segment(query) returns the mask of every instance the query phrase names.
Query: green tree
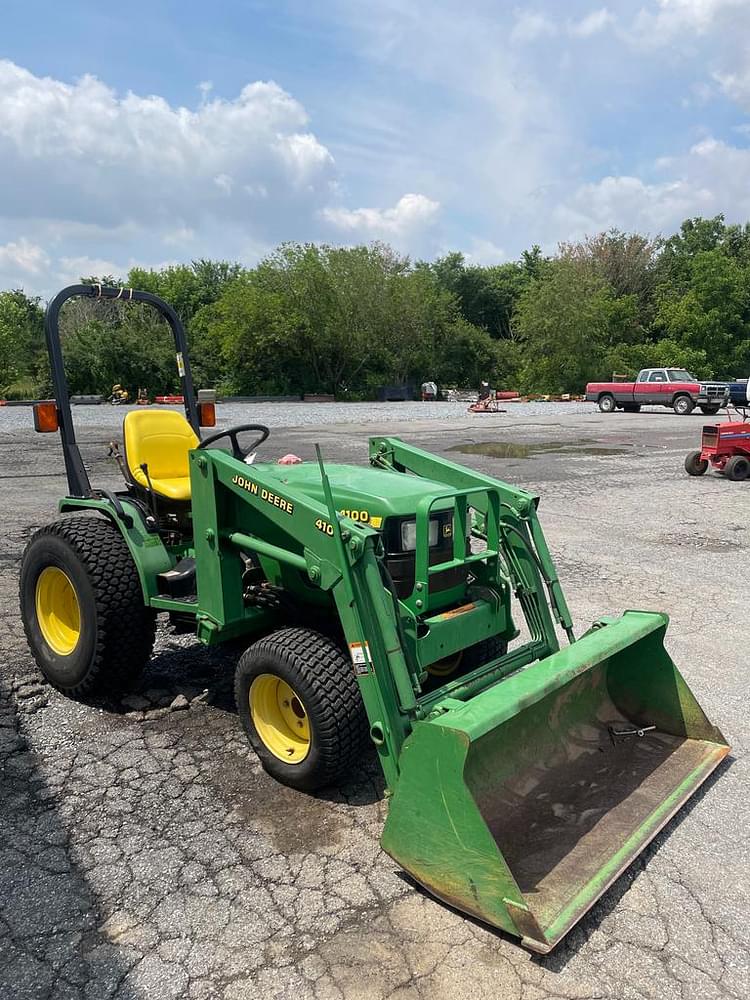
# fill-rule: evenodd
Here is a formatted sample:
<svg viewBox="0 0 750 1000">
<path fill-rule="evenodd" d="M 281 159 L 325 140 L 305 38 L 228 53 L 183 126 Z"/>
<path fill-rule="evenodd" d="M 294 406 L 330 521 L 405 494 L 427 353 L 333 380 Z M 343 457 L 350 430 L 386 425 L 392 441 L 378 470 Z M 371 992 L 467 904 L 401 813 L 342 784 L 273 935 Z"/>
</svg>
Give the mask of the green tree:
<svg viewBox="0 0 750 1000">
<path fill-rule="evenodd" d="M 623 318 L 623 300 L 616 300 L 607 283 L 590 268 L 581 267 L 577 261 L 561 258 L 552 263 L 521 297 L 518 307 L 517 326 L 523 343 L 524 361 L 522 376 L 525 387 L 531 390 L 550 392 L 578 392 L 600 372 L 606 349 L 621 339 L 623 326 L 628 327 L 633 320 L 634 301 L 631 297 Z"/>
<path fill-rule="evenodd" d="M 711 250 L 699 250 L 690 261 L 688 284 L 684 293 L 663 298 L 655 320 L 655 329 L 671 340 L 688 348 L 702 352 L 719 373 L 745 372 L 750 362 L 749 341 L 750 299 L 748 293 L 748 270 L 718 247 Z"/>
<path fill-rule="evenodd" d="M 137 388 L 144 387 L 151 395 L 179 390 L 179 379 L 175 361 L 173 341 L 167 325 L 155 315 L 136 305 L 129 304 L 122 307 L 129 314 L 123 322 L 113 324 L 101 319 L 92 319 L 83 325 L 69 331 L 64 338 L 63 349 L 65 368 L 71 394 L 97 393 L 108 395 L 113 384 L 119 383 L 134 393 Z"/>
<path fill-rule="evenodd" d="M 583 267 L 591 267 L 608 285 L 616 297 L 634 296 L 637 301 L 641 324 L 645 325 L 650 317 L 658 276 L 657 264 L 662 246 L 661 239 L 652 240 L 638 233 L 624 233 L 616 228 L 576 243 L 561 243 L 560 248 L 560 257 L 580 262 Z"/>
<path fill-rule="evenodd" d="M 284 300 L 279 294 L 259 287 L 251 274 L 243 274 L 225 288 L 218 302 L 204 308 L 196 317 L 196 344 L 202 359 L 204 380 L 228 393 L 242 395 L 267 394 L 286 394 L 298 392 L 304 369 L 304 359 L 299 350 L 298 331 L 299 321 L 284 308 Z"/>
<path fill-rule="evenodd" d="M 172 306 L 188 329 L 193 316 L 203 307 L 217 301 L 225 287 L 239 276 L 243 270 L 240 264 L 202 259 L 193 262 L 189 265 L 173 265 L 157 270 L 148 270 L 136 267 L 129 271 L 125 284 L 158 295 Z"/>
<path fill-rule="evenodd" d="M 446 336 L 438 346 L 434 360 L 434 369 L 438 385 L 477 388 L 481 380 L 486 379 L 496 386 L 506 381 L 501 370 L 498 342 L 491 337 L 485 330 L 475 327 L 462 318 L 457 318 L 446 332 Z"/>
<path fill-rule="evenodd" d="M 634 378 L 641 369 L 667 366 L 685 369 L 698 378 L 712 378 L 715 372 L 704 351 L 688 347 L 666 338 L 658 341 L 651 341 L 634 344 L 616 344 L 606 350 L 600 371 L 607 379 L 611 373 L 629 375 Z"/>
<path fill-rule="evenodd" d="M 693 259 L 700 253 L 726 247 L 727 229 L 722 213 L 710 219 L 696 217 L 686 220 L 681 224 L 679 232 L 666 239 L 658 262 L 658 279 L 663 291 L 668 295 L 676 295 L 687 291 L 691 283 Z"/>
<path fill-rule="evenodd" d="M 0 396 L 8 395 L 19 397 L 35 395 L 35 369 L 39 358 L 44 349 L 43 328 L 43 314 L 38 298 L 27 296 L 22 290 L 0 291 Z"/>
<path fill-rule="evenodd" d="M 314 388 L 334 393 L 361 383 L 368 369 L 373 372 L 378 359 L 382 358 L 382 341 L 387 312 L 389 282 L 407 273 L 409 262 L 382 244 L 349 248 L 292 244 L 285 244 L 257 267 L 255 279 L 261 287 L 280 296 L 286 313 L 297 318 L 297 347 L 306 361 L 303 390 Z"/>
<path fill-rule="evenodd" d="M 499 339 L 512 339 L 514 335 L 513 318 L 519 297 L 543 265 L 540 248 L 536 247 L 522 263 L 511 262 L 489 267 L 467 266 L 461 253 L 451 253 L 435 261 L 430 267 L 440 287 L 454 295 L 464 319 L 475 326 L 483 328 L 492 336 Z"/>
</svg>

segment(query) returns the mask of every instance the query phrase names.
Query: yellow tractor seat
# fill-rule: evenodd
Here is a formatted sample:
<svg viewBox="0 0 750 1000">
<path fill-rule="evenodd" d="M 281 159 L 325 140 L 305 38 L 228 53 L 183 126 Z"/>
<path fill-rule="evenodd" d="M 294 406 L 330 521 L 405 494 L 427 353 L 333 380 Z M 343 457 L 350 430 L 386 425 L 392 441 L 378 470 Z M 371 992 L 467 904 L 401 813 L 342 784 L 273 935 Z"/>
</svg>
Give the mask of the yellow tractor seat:
<svg viewBox="0 0 750 1000">
<path fill-rule="evenodd" d="M 150 483 L 155 493 L 172 501 L 189 501 L 191 496 L 188 453 L 201 442 L 183 414 L 171 410 L 157 411 L 148 409 L 130 412 L 124 417 L 123 428 L 125 457 L 129 473 L 135 483 L 147 489 Z M 148 475 L 141 467 L 144 463 L 147 467 Z"/>
</svg>

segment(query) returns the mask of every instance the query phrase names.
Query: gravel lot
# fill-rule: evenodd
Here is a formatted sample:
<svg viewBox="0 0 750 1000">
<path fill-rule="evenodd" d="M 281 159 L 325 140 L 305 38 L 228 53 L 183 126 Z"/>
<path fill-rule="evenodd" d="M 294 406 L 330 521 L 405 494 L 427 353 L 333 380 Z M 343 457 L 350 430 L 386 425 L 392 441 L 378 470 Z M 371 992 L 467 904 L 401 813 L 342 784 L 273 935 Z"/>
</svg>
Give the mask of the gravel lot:
<svg viewBox="0 0 750 1000">
<path fill-rule="evenodd" d="M 231 699 L 232 660 L 161 629 L 155 655 L 136 694 L 119 703 L 76 704 L 47 689 L 35 675 L 18 616 L 16 575 L 24 542 L 33 529 L 56 516 L 56 499 L 65 489 L 58 438 L 33 434 L 29 409 L 0 409 L 0 507 L 5 518 L 0 553 L 0 600 L 5 652 L 0 669 L 0 999 L 88 1000 L 306 998 L 429 998 L 691 1000 L 750 997 L 750 853 L 748 629 L 744 596 L 750 532 L 747 515 L 750 486 L 713 476 L 690 480 L 682 470 L 683 455 L 698 443 L 702 415 L 680 418 L 667 411 L 602 416 L 588 404 L 509 405 L 504 415 L 469 415 L 464 404 L 236 405 L 219 408 L 221 424 L 258 420 L 275 427 L 263 454 L 274 458 L 290 450 L 310 459 L 317 441 L 328 459 L 365 462 L 367 434 L 387 432 L 541 493 L 540 513 L 579 631 L 599 616 L 630 608 L 665 609 L 672 617 L 667 646 L 705 709 L 733 745 L 733 755 L 550 957 L 532 957 L 513 941 L 443 907 L 411 886 L 377 845 L 386 808 L 377 763 L 368 757 L 348 784 L 315 797 L 294 793 L 268 780 L 239 732 Z M 97 486 L 117 483 L 103 452 L 122 420 L 121 408 L 77 407 L 85 458 Z"/>
</svg>

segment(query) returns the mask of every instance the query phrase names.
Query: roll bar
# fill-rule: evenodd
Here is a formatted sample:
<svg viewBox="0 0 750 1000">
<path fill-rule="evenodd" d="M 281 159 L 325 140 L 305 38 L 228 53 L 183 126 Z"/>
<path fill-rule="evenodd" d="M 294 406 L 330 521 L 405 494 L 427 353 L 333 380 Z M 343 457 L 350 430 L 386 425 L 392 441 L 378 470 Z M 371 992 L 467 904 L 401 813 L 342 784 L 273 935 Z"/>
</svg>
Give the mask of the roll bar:
<svg viewBox="0 0 750 1000">
<path fill-rule="evenodd" d="M 91 485 L 75 437 L 67 380 L 65 374 L 59 328 L 59 313 L 65 302 L 75 297 L 143 302 L 152 306 L 161 314 L 170 326 L 175 342 L 177 364 L 187 420 L 199 436 L 199 417 L 190 366 L 185 330 L 175 310 L 160 298 L 150 292 L 92 284 L 80 284 L 66 287 L 49 302 L 45 315 L 44 326 L 59 424 L 70 496 L 85 497 L 92 495 Z"/>
</svg>

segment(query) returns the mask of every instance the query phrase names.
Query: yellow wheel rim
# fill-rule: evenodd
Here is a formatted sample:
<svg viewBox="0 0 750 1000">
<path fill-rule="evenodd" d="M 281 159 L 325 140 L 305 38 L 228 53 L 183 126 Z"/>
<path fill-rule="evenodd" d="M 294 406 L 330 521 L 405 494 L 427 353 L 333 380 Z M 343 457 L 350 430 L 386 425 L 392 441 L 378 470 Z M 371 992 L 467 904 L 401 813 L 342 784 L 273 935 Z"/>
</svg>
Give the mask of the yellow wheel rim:
<svg viewBox="0 0 750 1000">
<path fill-rule="evenodd" d="M 431 676 L 440 677 L 447 677 L 457 669 L 463 658 L 463 649 L 452 656 L 443 658 L 428 666 L 427 671 Z"/>
<path fill-rule="evenodd" d="M 258 736 L 270 752 L 279 759 L 289 764 L 299 764 L 308 756 L 311 740 L 309 720 L 303 703 L 292 687 L 279 677 L 271 674 L 261 674 L 253 680 L 249 693 L 250 714 Z"/>
<path fill-rule="evenodd" d="M 66 656 L 71 654 L 77 646 L 81 631 L 79 602 L 74 586 L 65 572 L 56 566 L 47 566 L 37 578 L 35 597 L 36 614 L 42 636 L 53 651 L 59 655 Z"/>
</svg>

